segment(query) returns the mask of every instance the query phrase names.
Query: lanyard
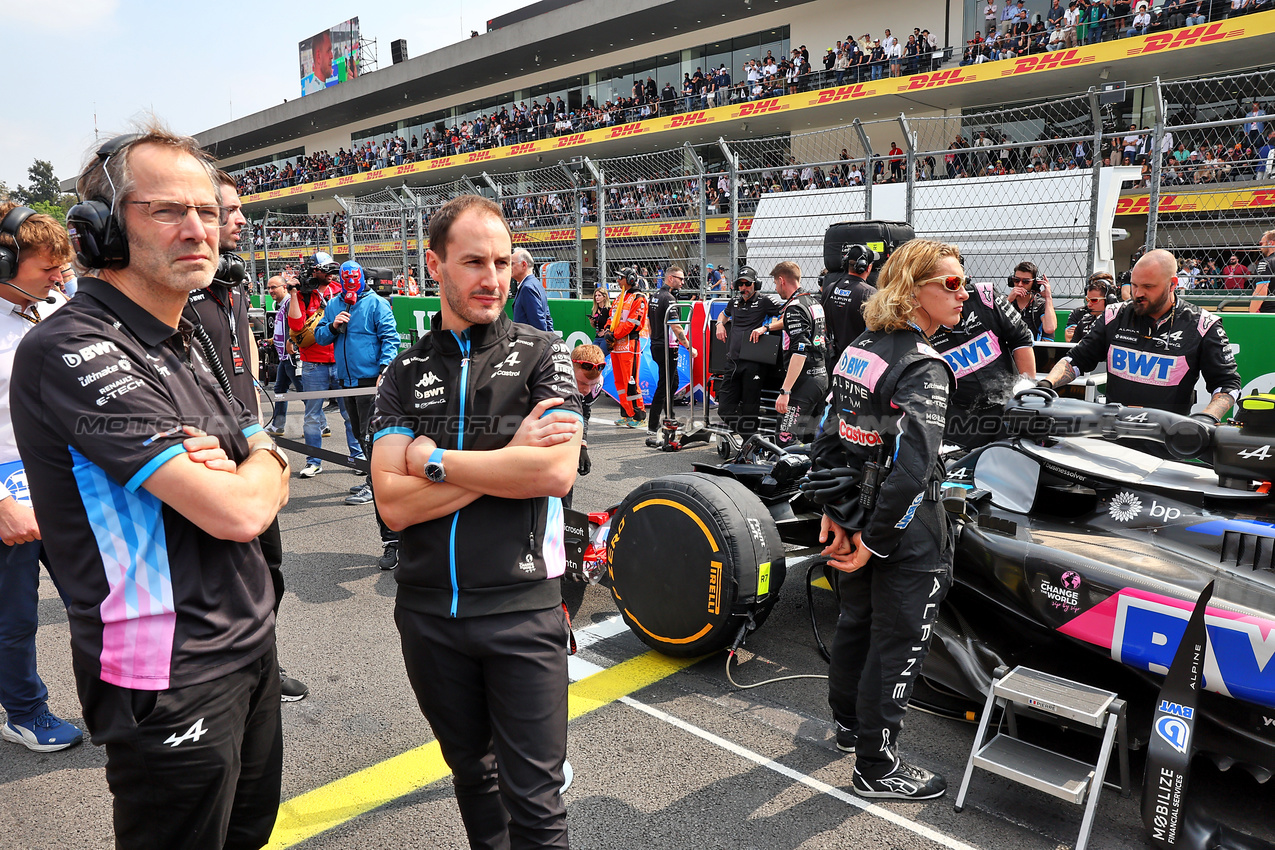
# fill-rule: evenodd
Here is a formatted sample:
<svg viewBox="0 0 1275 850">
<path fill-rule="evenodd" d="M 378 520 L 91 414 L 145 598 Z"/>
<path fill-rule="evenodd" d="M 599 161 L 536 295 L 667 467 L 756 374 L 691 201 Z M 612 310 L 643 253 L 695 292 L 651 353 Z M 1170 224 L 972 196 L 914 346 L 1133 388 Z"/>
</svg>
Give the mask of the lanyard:
<svg viewBox="0 0 1275 850">
<path fill-rule="evenodd" d="M 206 292 L 226 315 L 231 335 L 231 344 L 232 364 L 235 375 L 240 375 L 247 371 L 237 332 L 237 323 L 234 310 L 234 294 L 233 289 L 228 289 L 227 293 L 230 304 L 228 308 L 221 300 L 210 285 Z"/>
</svg>

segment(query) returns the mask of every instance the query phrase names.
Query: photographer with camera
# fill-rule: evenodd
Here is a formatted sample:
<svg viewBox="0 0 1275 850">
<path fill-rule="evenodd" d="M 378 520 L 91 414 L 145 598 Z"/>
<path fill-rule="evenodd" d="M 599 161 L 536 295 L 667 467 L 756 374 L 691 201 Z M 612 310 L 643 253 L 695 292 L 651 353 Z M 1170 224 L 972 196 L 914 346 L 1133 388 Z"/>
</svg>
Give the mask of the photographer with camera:
<svg viewBox="0 0 1275 850">
<path fill-rule="evenodd" d="M 301 363 L 301 381 L 304 392 L 313 392 L 338 388 L 333 345 L 320 345 L 315 338 L 315 329 L 323 318 L 327 303 L 326 295 L 341 268 L 325 252 L 317 252 L 303 278 L 298 281 L 289 281 L 288 291 L 289 295 L 288 324 L 292 340 L 299 352 Z M 326 422 L 323 412 L 324 399 L 316 398 L 304 400 L 304 441 L 308 446 L 319 447 Z M 362 459 L 364 454 L 353 430 L 343 399 L 338 399 L 338 406 L 344 422 L 350 457 Z M 316 457 L 307 457 L 305 466 L 298 473 L 299 478 L 313 478 L 321 471 L 321 461 Z"/>
<path fill-rule="evenodd" d="M 1057 329 L 1057 318 L 1053 303 L 1048 278 L 1039 274 L 1037 266 L 1029 261 L 1023 261 L 1018 264 L 1008 279 L 1010 290 L 1008 301 L 1017 311 L 1035 340 L 1052 340 Z"/>
</svg>

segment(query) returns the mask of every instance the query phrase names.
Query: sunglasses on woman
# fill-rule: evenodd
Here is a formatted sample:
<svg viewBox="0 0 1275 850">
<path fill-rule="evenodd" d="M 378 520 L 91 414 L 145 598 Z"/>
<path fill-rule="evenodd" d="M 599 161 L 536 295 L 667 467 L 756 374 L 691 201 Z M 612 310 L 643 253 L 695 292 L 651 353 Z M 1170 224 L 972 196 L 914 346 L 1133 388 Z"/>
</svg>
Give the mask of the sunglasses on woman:
<svg viewBox="0 0 1275 850">
<path fill-rule="evenodd" d="M 603 368 L 603 364 L 584 361 L 575 360 L 572 362 L 581 367 L 585 372 L 594 373 L 600 372 Z"/>
<path fill-rule="evenodd" d="M 938 281 L 944 289 L 950 292 L 957 292 L 963 289 L 971 281 L 968 277 L 956 275 L 951 276 L 936 277 L 925 280 L 921 284 Z"/>
</svg>

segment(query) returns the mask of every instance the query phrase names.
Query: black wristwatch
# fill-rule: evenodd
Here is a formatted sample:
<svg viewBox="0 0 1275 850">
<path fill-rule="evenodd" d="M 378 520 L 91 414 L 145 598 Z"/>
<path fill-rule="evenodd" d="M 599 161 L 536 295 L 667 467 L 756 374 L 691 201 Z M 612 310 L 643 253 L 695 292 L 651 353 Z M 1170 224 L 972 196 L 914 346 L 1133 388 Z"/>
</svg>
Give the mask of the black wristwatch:
<svg viewBox="0 0 1275 850">
<path fill-rule="evenodd" d="M 437 447 L 431 454 L 424 466 L 425 477 L 430 481 L 434 483 L 443 483 L 446 479 L 446 475 L 442 460 L 445 450 Z"/>
</svg>

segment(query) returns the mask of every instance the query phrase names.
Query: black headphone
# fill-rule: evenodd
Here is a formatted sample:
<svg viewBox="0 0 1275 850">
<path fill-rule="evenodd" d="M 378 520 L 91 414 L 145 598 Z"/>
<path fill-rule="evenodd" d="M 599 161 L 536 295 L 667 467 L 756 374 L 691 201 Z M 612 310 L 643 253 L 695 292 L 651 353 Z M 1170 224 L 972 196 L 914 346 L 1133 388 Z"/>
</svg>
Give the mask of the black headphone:
<svg viewBox="0 0 1275 850">
<path fill-rule="evenodd" d="M 858 274 L 866 273 L 871 265 L 879 259 L 877 252 L 861 244 L 848 244 L 843 247 L 843 258 L 847 269 L 851 269 Z"/>
<path fill-rule="evenodd" d="M 66 217 L 68 231 L 79 267 L 87 269 L 123 268 L 128 265 L 129 257 L 127 240 L 114 213 L 116 190 L 107 172 L 108 183 L 112 186 L 112 196 L 108 202 L 105 198 L 97 197 L 82 200 L 69 210 Z M 96 154 L 96 160 L 85 176 L 95 168 L 105 169 L 110 158 L 141 137 L 138 133 L 114 137 L 100 147 Z"/>
<path fill-rule="evenodd" d="M 218 266 L 214 274 L 214 280 L 234 286 L 247 280 L 247 269 L 243 258 L 233 252 L 228 251 L 220 253 Z"/>
<path fill-rule="evenodd" d="M 31 216 L 37 213 L 34 209 L 24 206 L 15 206 L 0 222 L 0 235 L 7 234 L 13 238 L 14 246 L 13 250 L 0 244 L 0 281 L 9 281 L 18 275 L 19 259 L 21 245 L 18 239 L 18 232 L 22 224 Z"/>
<path fill-rule="evenodd" d="M 1114 281 L 1103 279 L 1094 280 L 1092 276 L 1086 286 L 1086 294 L 1090 289 L 1099 288 L 1102 290 L 1106 305 L 1111 305 L 1119 302 L 1119 295 L 1115 285 Z"/>
<path fill-rule="evenodd" d="M 627 266 L 619 269 L 618 277 L 622 278 L 632 287 L 637 287 L 641 279 L 635 267 Z"/>
</svg>

